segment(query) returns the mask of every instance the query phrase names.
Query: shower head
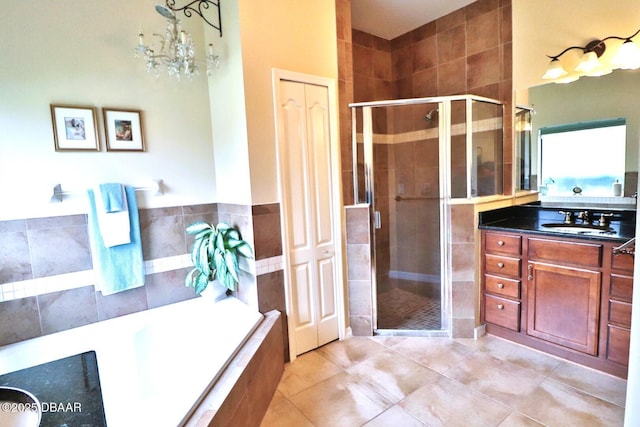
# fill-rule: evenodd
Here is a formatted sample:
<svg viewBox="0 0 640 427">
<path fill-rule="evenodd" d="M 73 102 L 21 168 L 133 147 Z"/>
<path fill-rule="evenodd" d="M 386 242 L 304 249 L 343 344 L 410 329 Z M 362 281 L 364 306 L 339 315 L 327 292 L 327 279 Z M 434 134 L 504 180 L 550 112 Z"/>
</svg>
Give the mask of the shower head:
<svg viewBox="0 0 640 427">
<path fill-rule="evenodd" d="M 439 112 L 438 108 L 435 108 L 427 113 L 424 118 L 426 119 L 424 120 L 431 121 L 433 118 L 434 120 L 434 114 Z"/>
</svg>

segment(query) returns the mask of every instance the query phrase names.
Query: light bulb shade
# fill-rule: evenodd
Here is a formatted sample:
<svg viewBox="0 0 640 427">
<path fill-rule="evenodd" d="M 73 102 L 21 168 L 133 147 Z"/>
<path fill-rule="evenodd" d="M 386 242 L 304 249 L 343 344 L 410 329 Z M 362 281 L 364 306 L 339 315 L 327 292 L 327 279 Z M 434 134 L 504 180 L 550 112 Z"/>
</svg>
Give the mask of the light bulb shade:
<svg viewBox="0 0 640 427">
<path fill-rule="evenodd" d="M 587 74 L 594 70 L 599 69 L 597 68 L 602 68 L 602 64 L 600 62 L 596 53 L 592 51 L 584 53 L 579 64 L 574 70 Z"/>
<path fill-rule="evenodd" d="M 622 69 L 636 69 L 640 68 L 640 49 L 634 42 L 630 40 L 626 40 L 619 49 L 613 61 L 614 65 Z"/>
<path fill-rule="evenodd" d="M 556 79 L 560 77 L 566 76 L 568 73 L 563 67 L 559 60 L 555 57 L 550 63 L 546 71 L 542 77 L 544 79 Z"/>
<path fill-rule="evenodd" d="M 607 75 L 611 73 L 612 73 L 613 69 L 608 67 L 606 67 L 602 65 L 590 71 L 585 73 L 586 76 L 593 77 L 597 77 Z"/>
<path fill-rule="evenodd" d="M 558 78 L 554 81 L 554 83 L 561 84 L 565 84 L 570 83 L 576 81 L 580 78 L 581 74 L 573 72 L 562 77 Z"/>
</svg>

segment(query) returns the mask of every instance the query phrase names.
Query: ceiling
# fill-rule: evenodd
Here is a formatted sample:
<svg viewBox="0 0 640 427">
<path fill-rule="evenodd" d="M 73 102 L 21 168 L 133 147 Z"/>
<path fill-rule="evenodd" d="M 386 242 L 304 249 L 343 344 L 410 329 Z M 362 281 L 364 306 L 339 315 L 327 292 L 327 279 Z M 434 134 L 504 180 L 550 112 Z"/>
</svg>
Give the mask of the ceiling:
<svg viewBox="0 0 640 427">
<path fill-rule="evenodd" d="M 352 28 L 389 40 L 393 39 L 412 30 L 474 2 L 476 0 L 352 0 Z"/>
</svg>

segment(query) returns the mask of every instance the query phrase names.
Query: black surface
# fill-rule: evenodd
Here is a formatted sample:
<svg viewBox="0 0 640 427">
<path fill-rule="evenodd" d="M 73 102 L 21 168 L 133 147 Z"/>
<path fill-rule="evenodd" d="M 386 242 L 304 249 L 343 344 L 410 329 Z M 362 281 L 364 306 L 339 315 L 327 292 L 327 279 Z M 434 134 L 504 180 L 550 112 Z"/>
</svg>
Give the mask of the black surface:
<svg viewBox="0 0 640 427">
<path fill-rule="evenodd" d="M 104 411 L 96 355 L 94 351 L 91 351 L 76 355 L 6 374 L 0 376 L 0 385 L 20 388 L 28 391 L 35 395 L 44 407 L 40 427 L 102 427 L 107 426 Z"/>
<path fill-rule="evenodd" d="M 629 210 L 610 208 L 586 208 L 582 207 L 570 208 L 545 207 L 537 203 L 513 206 L 479 213 L 479 229 L 525 232 L 548 236 L 561 236 L 593 240 L 606 240 L 624 242 L 635 237 L 636 214 L 635 210 Z M 565 216 L 558 211 L 571 211 L 576 213 L 582 211 L 589 211 L 592 219 L 591 224 L 597 225 L 601 214 L 614 214 L 607 222 L 612 231 L 607 233 L 589 234 L 565 233 L 546 228 L 542 224 L 551 223 L 563 223 Z M 575 224 L 582 224 L 582 220 L 574 219 Z"/>
</svg>

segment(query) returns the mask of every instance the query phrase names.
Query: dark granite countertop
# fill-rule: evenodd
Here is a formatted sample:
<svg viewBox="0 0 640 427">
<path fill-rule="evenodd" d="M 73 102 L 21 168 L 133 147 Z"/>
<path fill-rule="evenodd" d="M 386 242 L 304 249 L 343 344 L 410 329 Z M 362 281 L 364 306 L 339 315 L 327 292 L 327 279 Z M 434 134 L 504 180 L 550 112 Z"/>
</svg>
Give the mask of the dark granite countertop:
<svg viewBox="0 0 640 427">
<path fill-rule="evenodd" d="M 80 426 L 95 427 L 105 427 L 106 423 L 96 355 L 94 351 L 84 353 L 60 359 L 10 373 L 0 375 L 0 385 L 20 388 L 31 392 L 40 402 L 42 406 L 42 416 L 40 427 Z"/>
<path fill-rule="evenodd" d="M 523 232 L 540 235 L 569 237 L 592 240 L 603 240 L 619 242 L 624 242 L 635 237 L 636 211 L 628 209 L 604 208 L 587 208 L 583 207 L 573 208 L 544 207 L 538 201 L 534 203 L 514 206 L 479 213 L 479 229 L 485 229 L 514 232 Z M 562 225 L 565 217 L 560 211 L 570 211 L 575 213 L 574 218 L 580 211 L 589 211 L 592 219 L 591 224 L 597 225 L 601 214 L 614 214 L 607 218 L 607 224 L 611 231 L 571 232 L 565 232 L 546 227 L 542 224 L 555 224 Z M 579 224 L 584 223 L 579 219 L 575 219 L 574 223 Z"/>
</svg>

